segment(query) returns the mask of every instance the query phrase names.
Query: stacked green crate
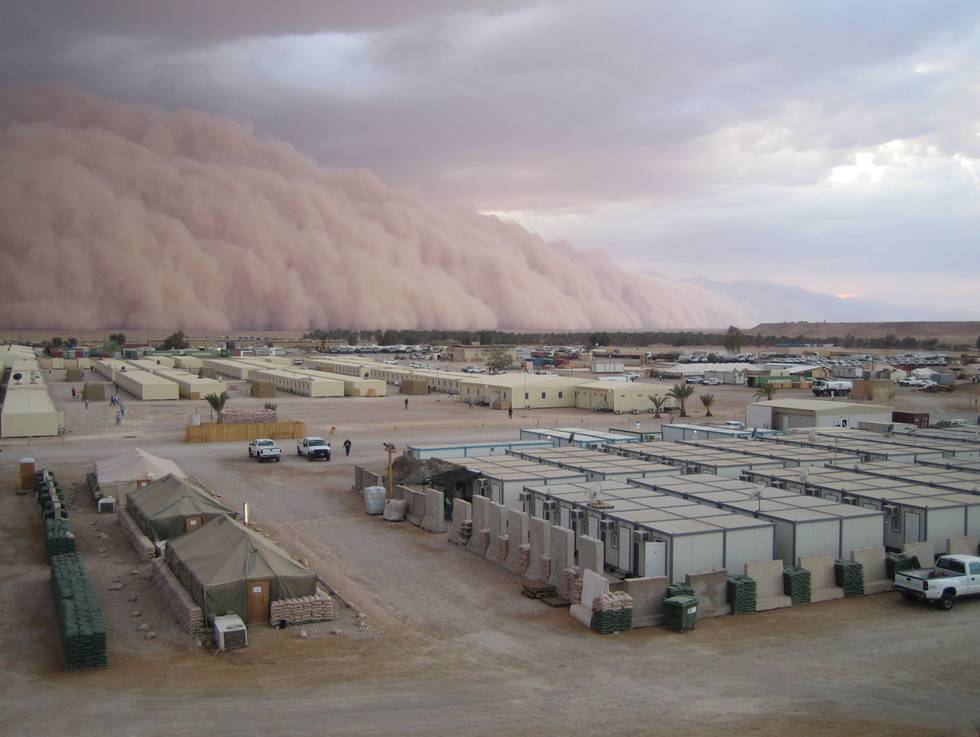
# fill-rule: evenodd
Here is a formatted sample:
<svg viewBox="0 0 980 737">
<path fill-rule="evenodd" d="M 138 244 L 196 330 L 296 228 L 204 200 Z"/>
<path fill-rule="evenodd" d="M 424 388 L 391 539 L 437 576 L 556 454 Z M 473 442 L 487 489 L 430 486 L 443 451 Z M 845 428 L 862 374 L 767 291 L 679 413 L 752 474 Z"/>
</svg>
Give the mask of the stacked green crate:
<svg viewBox="0 0 980 737">
<path fill-rule="evenodd" d="M 667 588 L 667 598 L 678 596 L 694 596 L 695 594 L 693 587 L 686 583 L 682 583 L 678 584 L 670 584 Z"/>
<path fill-rule="evenodd" d="M 76 553 L 51 556 L 51 582 L 62 645 L 63 664 L 66 671 L 103 667 L 108 666 L 105 623 L 96 598 L 82 564 L 80 556 Z"/>
<path fill-rule="evenodd" d="M 845 597 L 864 596 L 864 582 L 863 565 L 859 562 L 848 560 L 835 560 L 834 566 L 835 572 L 835 582 L 837 586 L 843 589 Z"/>
<path fill-rule="evenodd" d="M 886 557 L 886 572 L 889 579 L 893 580 L 896 573 L 898 572 L 916 569 L 920 567 L 916 556 L 912 553 L 904 553 L 888 553 Z"/>
<path fill-rule="evenodd" d="M 727 581 L 727 600 L 734 614 L 752 613 L 756 611 L 757 595 L 757 584 L 753 578 L 743 575 L 730 575 Z"/>
<path fill-rule="evenodd" d="M 45 552 L 49 560 L 54 556 L 75 552 L 75 538 L 68 519 L 46 519 L 44 524 L 45 538 Z"/>
<path fill-rule="evenodd" d="M 790 597 L 792 605 L 805 604 L 810 603 L 811 599 L 811 575 L 809 571 L 803 568 L 795 566 L 785 566 L 783 572 L 784 594 Z"/>
<path fill-rule="evenodd" d="M 681 632 L 694 628 L 697 616 L 698 599 L 693 596 L 678 595 L 666 598 L 663 602 L 664 622 L 671 629 Z"/>
</svg>

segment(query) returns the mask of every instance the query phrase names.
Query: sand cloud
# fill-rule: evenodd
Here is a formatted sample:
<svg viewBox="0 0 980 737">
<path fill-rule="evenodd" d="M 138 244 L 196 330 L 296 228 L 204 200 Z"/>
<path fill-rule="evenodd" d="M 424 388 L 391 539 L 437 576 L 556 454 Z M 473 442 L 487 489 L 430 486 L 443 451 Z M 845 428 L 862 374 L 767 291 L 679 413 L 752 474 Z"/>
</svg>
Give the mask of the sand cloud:
<svg viewBox="0 0 980 737">
<path fill-rule="evenodd" d="M 665 326 L 723 326 L 742 317 L 726 300 L 698 287 L 626 274 L 602 255 L 581 253 L 566 245 L 548 243 L 518 225 L 457 208 L 432 205 L 414 194 L 391 189 L 369 171 L 323 168 L 286 143 L 258 139 L 249 129 L 232 121 L 189 111 L 170 113 L 154 107 L 120 104 L 64 84 L 12 87 L 0 95 L 0 223 L 0 240 L 7 267 L 0 273 L 0 306 L 5 324 L 27 328 L 180 327 L 188 329 L 350 327 L 407 328 L 635 328 Z"/>
</svg>

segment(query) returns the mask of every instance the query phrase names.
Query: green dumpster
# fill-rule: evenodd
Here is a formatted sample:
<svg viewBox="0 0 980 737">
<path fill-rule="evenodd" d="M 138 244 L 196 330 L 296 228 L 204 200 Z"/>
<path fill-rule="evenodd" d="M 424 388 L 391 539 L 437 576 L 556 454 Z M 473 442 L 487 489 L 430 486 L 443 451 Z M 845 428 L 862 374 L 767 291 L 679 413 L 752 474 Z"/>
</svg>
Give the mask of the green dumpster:
<svg viewBox="0 0 980 737">
<path fill-rule="evenodd" d="M 698 601 L 696 597 L 679 595 L 664 599 L 663 603 L 664 617 L 665 624 L 673 630 L 681 632 L 694 628 L 696 622 Z"/>
</svg>

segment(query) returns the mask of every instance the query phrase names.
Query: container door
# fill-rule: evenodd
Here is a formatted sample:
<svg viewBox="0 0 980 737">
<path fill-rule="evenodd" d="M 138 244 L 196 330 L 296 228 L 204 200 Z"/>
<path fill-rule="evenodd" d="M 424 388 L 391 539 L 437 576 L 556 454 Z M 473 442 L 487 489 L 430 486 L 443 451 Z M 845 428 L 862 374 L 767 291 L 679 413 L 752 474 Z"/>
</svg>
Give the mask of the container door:
<svg viewBox="0 0 980 737">
<path fill-rule="evenodd" d="M 905 511 L 903 515 L 904 525 L 904 543 L 916 543 L 920 541 L 919 532 L 919 524 L 920 520 L 918 514 L 914 512 Z"/>
<path fill-rule="evenodd" d="M 268 622 L 269 617 L 270 599 L 270 584 L 268 580 L 249 580 L 247 583 L 247 612 L 249 624 L 264 622 Z"/>
<path fill-rule="evenodd" d="M 197 529 L 203 525 L 204 521 L 203 515 L 192 515 L 184 517 L 183 524 L 183 528 L 185 533 L 193 531 Z"/>
<path fill-rule="evenodd" d="M 666 543 L 649 541 L 643 544 L 644 550 L 644 566 L 643 575 L 647 577 L 662 576 L 666 575 Z"/>
<path fill-rule="evenodd" d="M 632 564 L 633 556 L 632 558 L 633 546 L 631 543 L 632 539 L 632 532 L 630 528 L 621 525 L 618 529 L 620 542 L 619 549 L 620 558 L 619 565 L 620 569 L 629 573 L 633 572 Z"/>
</svg>

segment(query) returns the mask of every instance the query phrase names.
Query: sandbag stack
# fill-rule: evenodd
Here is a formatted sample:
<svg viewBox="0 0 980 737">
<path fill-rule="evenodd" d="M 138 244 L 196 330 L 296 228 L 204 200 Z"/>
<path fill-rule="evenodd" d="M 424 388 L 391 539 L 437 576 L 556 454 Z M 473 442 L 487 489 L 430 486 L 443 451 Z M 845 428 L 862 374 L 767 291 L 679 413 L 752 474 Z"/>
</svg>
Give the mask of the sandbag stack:
<svg viewBox="0 0 980 737">
<path fill-rule="evenodd" d="M 530 545 L 526 543 L 519 545 L 515 573 L 518 576 L 523 577 L 529 567 L 530 559 Z"/>
<path fill-rule="evenodd" d="M 44 519 L 44 534 L 45 552 L 49 561 L 53 556 L 67 554 L 76 552 L 75 543 L 75 537 L 71 530 L 69 520 L 61 518 Z"/>
<path fill-rule="evenodd" d="M 576 568 L 570 567 L 563 570 L 559 573 L 557 590 L 559 596 L 573 603 L 577 603 L 581 601 L 582 580 Z"/>
<path fill-rule="evenodd" d="M 676 596 L 686 596 L 693 597 L 695 596 L 695 592 L 692 586 L 686 583 L 668 584 L 667 591 L 667 599 Z"/>
<path fill-rule="evenodd" d="M 71 671 L 108 666 L 105 622 L 79 555 L 75 553 L 51 556 L 51 586 L 54 598 L 62 647 L 64 670 Z"/>
<path fill-rule="evenodd" d="M 155 558 L 152 564 L 152 580 L 161 593 L 173 612 L 178 623 L 183 631 L 193 635 L 207 632 L 201 607 L 196 604 L 162 558 Z"/>
<path fill-rule="evenodd" d="M 490 533 L 489 529 L 483 529 L 476 532 L 476 554 L 485 557 L 487 551 L 490 545 Z"/>
<path fill-rule="evenodd" d="M 552 560 L 550 554 L 545 554 L 540 557 L 539 568 L 539 579 L 542 581 L 549 581 L 551 577 L 551 570 Z"/>
<path fill-rule="evenodd" d="M 784 566 L 783 574 L 784 594 L 790 597 L 792 605 L 807 604 L 811 602 L 811 573 L 806 569 L 796 566 Z"/>
<path fill-rule="evenodd" d="M 864 580 L 863 565 L 856 561 L 839 559 L 834 561 L 835 578 L 835 582 L 837 586 L 843 589 L 845 597 L 864 596 Z"/>
<path fill-rule="evenodd" d="M 335 616 L 335 611 L 332 599 L 321 591 L 315 596 L 273 601 L 270 606 L 270 624 L 274 626 L 283 623 L 290 625 L 320 622 L 333 620 Z"/>
<path fill-rule="evenodd" d="M 509 542 L 509 535 L 501 535 L 496 538 L 495 563 L 500 566 L 503 566 L 508 556 Z"/>
<path fill-rule="evenodd" d="M 753 578 L 743 575 L 729 575 L 727 581 L 727 600 L 734 614 L 742 614 L 755 612 L 757 600 L 757 584 Z"/>
<path fill-rule="evenodd" d="M 604 592 L 592 600 L 592 611 L 591 628 L 603 635 L 617 632 L 628 631 L 632 626 L 633 598 L 624 592 Z"/>
</svg>

